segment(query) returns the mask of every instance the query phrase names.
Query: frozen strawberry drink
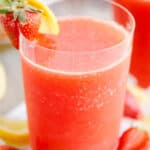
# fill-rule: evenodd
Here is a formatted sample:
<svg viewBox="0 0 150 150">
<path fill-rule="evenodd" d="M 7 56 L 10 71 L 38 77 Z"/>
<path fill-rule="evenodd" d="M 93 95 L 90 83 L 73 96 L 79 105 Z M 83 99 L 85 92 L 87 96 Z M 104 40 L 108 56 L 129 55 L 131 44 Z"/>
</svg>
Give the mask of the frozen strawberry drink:
<svg viewBox="0 0 150 150">
<path fill-rule="evenodd" d="M 32 42 L 22 36 L 21 41 L 21 57 L 24 83 L 29 125 L 30 139 L 33 150 L 108 150 L 112 149 L 115 150 L 118 142 L 119 127 L 123 111 L 124 99 L 130 61 L 131 46 L 132 36 L 134 28 L 134 20 L 130 14 L 120 6 L 113 4 L 116 7 L 122 11 L 124 15 L 129 16 L 127 20 L 124 20 L 131 26 L 130 30 L 113 20 L 113 18 L 106 20 L 100 17 L 91 16 L 93 11 L 88 15 L 91 12 L 88 10 L 90 6 L 91 9 L 99 7 L 99 9 L 95 9 L 95 16 L 104 14 L 107 10 L 112 15 L 112 9 L 101 11 L 102 3 L 107 6 L 112 7 L 112 4 L 104 1 L 93 1 L 78 0 L 75 2 L 65 0 L 52 5 L 55 14 L 55 8 L 56 6 L 60 13 L 61 9 L 67 9 L 72 16 L 59 19 L 60 34 L 56 37 L 56 45 L 55 49 L 50 48 L 46 48 L 46 44 L 50 45 L 51 41 L 51 35 L 43 35 L 46 39 L 49 38 L 49 41 L 41 39 L 43 43 L 42 46 L 36 43 L 36 41 Z M 78 7 L 79 13 L 70 9 L 73 4 L 74 8 Z M 86 6 L 82 9 L 80 5 L 76 6 L 81 2 Z"/>
</svg>

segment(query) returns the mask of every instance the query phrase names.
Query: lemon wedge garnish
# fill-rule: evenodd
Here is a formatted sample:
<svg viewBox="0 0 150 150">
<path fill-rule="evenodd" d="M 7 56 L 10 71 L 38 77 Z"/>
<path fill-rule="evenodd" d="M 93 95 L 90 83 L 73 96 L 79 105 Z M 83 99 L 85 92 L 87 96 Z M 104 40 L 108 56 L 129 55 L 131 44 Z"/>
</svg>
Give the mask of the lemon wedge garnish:
<svg viewBox="0 0 150 150">
<path fill-rule="evenodd" d="M 4 141 L 7 144 L 13 146 L 24 146 L 28 144 L 29 142 L 29 137 L 27 123 L 26 121 L 18 120 L 13 120 L 4 118 L 0 118 L 0 139 Z"/>
<path fill-rule="evenodd" d="M 53 13 L 48 7 L 38 0 L 28 0 L 28 4 L 36 8 L 37 9 L 41 10 L 42 12 L 41 18 L 41 22 L 39 30 L 40 33 L 49 33 L 57 35 L 59 32 L 59 26 L 56 18 Z"/>
<path fill-rule="evenodd" d="M 3 65 L 1 63 L 0 65 L 0 101 L 2 99 L 5 94 L 6 90 L 6 76 Z"/>
</svg>

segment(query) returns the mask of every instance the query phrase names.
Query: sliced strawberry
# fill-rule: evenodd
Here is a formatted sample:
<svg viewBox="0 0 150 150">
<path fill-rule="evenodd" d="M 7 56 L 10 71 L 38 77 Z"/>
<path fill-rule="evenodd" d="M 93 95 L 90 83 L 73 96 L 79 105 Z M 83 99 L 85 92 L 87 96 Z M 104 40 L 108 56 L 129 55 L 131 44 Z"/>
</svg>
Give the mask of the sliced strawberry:
<svg viewBox="0 0 150 150">
<path fill-rule="evenodd" d="M 26 3 L 26 1 L 18 0 L 14 0 L 12 1 L 8 1 L 9 3 L 7 7 L 3 6 L 5 7 L 0 8 L 0 13 L 3 15 L 0 15 L 0 21 L 4 28 L 9 38 L 13 45 L 16 49 L 19 49 L 19 38 L 20 32 L 27 38 L 30 40 L 32 40 L 35 38 L 39 28 L 40 24 L 40 19 L 41 15 L 40 12 L 42 11 L 33 8 Z"/>
<path fill-rule="evenodd" d="M 1 15 L 0 19 L 7 34 L 14 47 L 17 49 L 19 49 L 19 29 L 21 32 L 27 39 L 32 40 L 35 38 L 38 32 L 38 30 L 40 23 L 40 15 L 39 13 L 31 12 L 26 11 L 26 20 L 25 24 L 20 23 L 18 19 L 16 20 L 14 20 L 13 13 L 8 13 L 4 15 Z"/>
<path fill-rule="evenodd" d="M 34 40 L 38 32 L 39 27 L 40 23 L 40 13 L 26 11 L 26 20 L 25 24 L 19 23 L 19 28 L 21 32 L 26 38 L 30 40 Z"/>
<path fill-rule="evenodd" d="M 120 139 L 119 143 L 118 150 L 142 150 L 142 148 L 144 148 L 147 144 L 148 140 L 149 142 L 149 137 L 147 132 L 143 130 L 141 130 L 137 128 L 131 128 L 129 129 L 123 133 L 123 134 Z"/>
<path fill-rule="evenodd" d="M 13 148 L 9 146 L 5 145 L 0 145 L 0 150 L 18 150 L 20 149 Z"/>
<path fill-rule="evenodd" d="M 4 15 L 0 15 L 0 21 L 2 24 L 5 30 L 5 31 L 7 34 L 10 40 L 14 47 L 18 49 L 19 47 L 19 32 L 18 27 L 17 20 L 14 20 L 13 15 L 12 13 L 8 13 Z"/>
<path fill-rule="evenodd" d="M 125 99 L 124 114 L 126 117 L 129 117 L 133 119 L 138 119 L 142 116 L 142 112 L 139 105 L 138 104 L 135 99 L 135 98 L 127 88 Z"/>
</svg>

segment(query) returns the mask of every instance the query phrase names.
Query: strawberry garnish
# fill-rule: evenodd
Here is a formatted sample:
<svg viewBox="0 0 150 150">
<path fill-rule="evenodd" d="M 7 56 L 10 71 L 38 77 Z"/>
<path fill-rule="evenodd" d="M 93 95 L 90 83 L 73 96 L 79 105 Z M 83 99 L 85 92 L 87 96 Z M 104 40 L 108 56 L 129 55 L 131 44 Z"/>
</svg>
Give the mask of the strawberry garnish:
<svg viewBox="0 0 150 150">
<path fill-rule="evenodd" d="M 9 0 L 7 6 L 6 5 L 2 8 L 0 10 L 1 15 L 0 16 L 0 20 L 9 38 L 13 45 L 16 49 L 19 49 L 19 42 L 20 32 L 28 39 L 33 41 L 36 36 L 37 35 L 40 24 L 40 17 L 41 11 L 31 7 L 28 5 L 27 1 L 23 0 Z"/>
<path fill-rule="evenodd" d="M 24 36 L 30 40 L 34 40 L 38 32 L 40 21 L 40 14 L 38 13 L 26 11 L 26 23 L 24 24 L 20 24 L 19 22 L 19 28 L 21 32 Z"/>
<path fill-rule="evenodd" d="M 124 132 L 120 139 L 119 143 L 118 150 L 142 150 L 144 148 L 145 148 L 144 150 L 149 150 L 147 149 L 146 148 L 148 148 L 148 144 L 149 140 L 150 140 L 147 132 L 143 130 L 136 128 L 129 128 L 128 130 Z"/>
</svg>

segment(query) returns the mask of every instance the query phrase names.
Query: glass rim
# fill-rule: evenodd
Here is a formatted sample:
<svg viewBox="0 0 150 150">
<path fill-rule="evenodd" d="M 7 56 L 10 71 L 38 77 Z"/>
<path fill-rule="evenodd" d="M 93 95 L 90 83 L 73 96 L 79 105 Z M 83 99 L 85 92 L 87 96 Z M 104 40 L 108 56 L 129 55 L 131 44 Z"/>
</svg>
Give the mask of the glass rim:
<svg viewBox="0 0 150 150">
<path fill-rule="evenodd" d="M 131 20 L 131 31 L 126 34 L 124 38 L 124 39 L 117 43 L 112 45 L 112 46 L 107 47 L 98 49 L 93 51 L 87 50 L 89 51 L 83 50 L 85 51 L 69 51 L 61 50 L 61 49 L 58 51 L 54 49 L 51 49 L 34 42 L 35 41 L 31 41 L 28 39 L 20 32 L 20 39 L 24 39 L 29 43 L 32 45 L 36 44 L 37 47 L 44 49 L 48 51 L 54 52 L 57 53 L 55 52 L 62 54 L 70 54 L 68 53 L 75 54 L 82 54 L 95 53 L 111 51 L 113 49 L 115 49 L 119 47 L 129 41 L 133 34 L 135 29 L 135 24 L 136 26 L 135 20 L 132 14 L 128 9 L 116 2 L 107 0 L 102 0 L 105 2 L 113 5 L 121 9 L 122 10 L 128 15 Z M 64 17 L 57 17 L 57 20 L 67 18 L 91 18 L 89 19 L 93 18 L 89 16 L 81 16 L 83 17 L 76 15 L 78 16 L 72 16 L 68 17 L 62 16 Z M 64 0 L 59 0 L 55 1 L 48 6 L 52 6 L 50 5 L 55 4 L 59 3 L 63 1 L 66 1 Z M 102 19 L 96 19 L 96 21 L 103 20 L 104 22 L 108 22 Z M 23 54 L 24 53 L 22 49 L 23 48 L 20 48 L 20 52 Z M 23 40 L 19 40 L 19 41 L 21 46 L 21 42 L 20 41 L 22 41 Z"/>
</svg>

